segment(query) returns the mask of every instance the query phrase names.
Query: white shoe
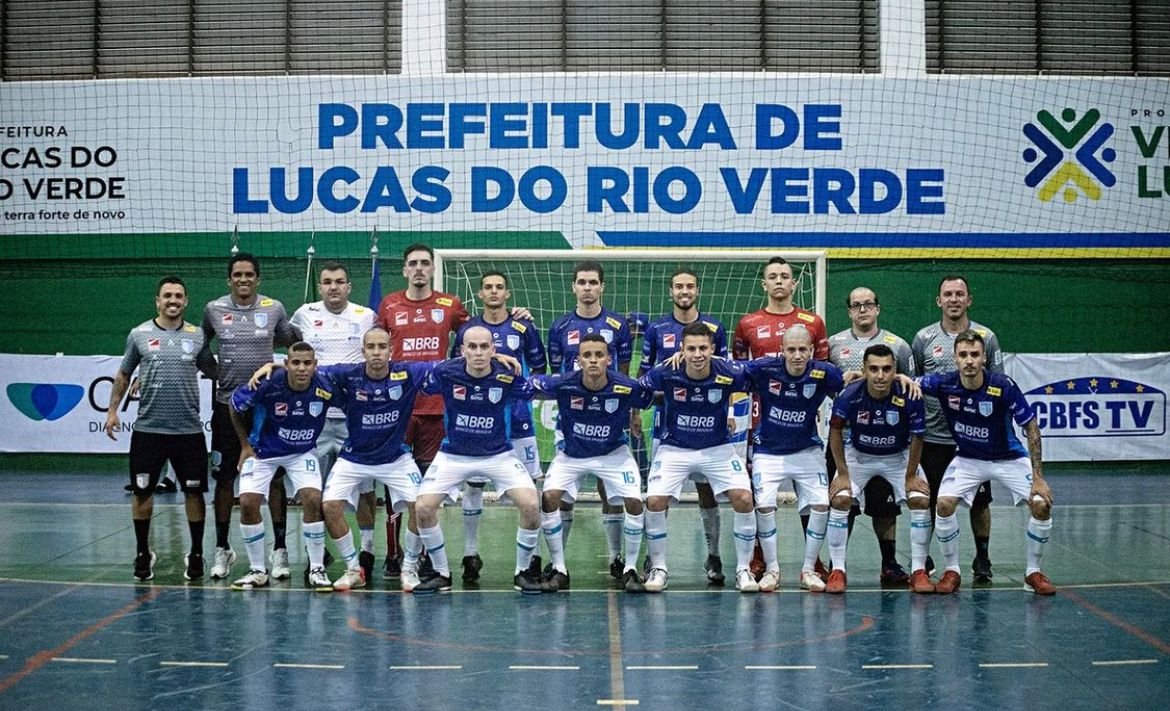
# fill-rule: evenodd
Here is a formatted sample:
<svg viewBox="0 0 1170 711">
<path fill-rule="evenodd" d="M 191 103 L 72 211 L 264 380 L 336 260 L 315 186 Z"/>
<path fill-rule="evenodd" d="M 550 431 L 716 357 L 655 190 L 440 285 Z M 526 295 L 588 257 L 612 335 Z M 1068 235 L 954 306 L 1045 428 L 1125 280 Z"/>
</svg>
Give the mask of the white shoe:
<svg viewBox="0 0 1170 711">
<path fill-rule="evenodd" d="M 403 567 L 400 574 L 401 590 L 405 593 L 412 593 L 416 587 L 420 585 L 421 581 L 417 569 Z"/>
<path fill-rule="evenodd" d="M 825 582 L 812 570 L 802 570 L 800 582 L 802 588 L 814 592 L 823 592 L 825 589 Z"/>
<path fill-rule="evenodd" d="M 362 568 L 348 570 L 332 584 L 335 591 L 347 591 L 353 589 L 362 588 L 366 585 L 364 570 Z"/>
<path fill-rule="evenodd" d="M 289 565 L 288 552 L 287 548 L 273 549 L 270 559 L 270 565 L 271 577 L 276 580 L 290 579 L 291 573 Z"/>
<path fill-rule="evenodd" d="M 661 592 L 667 588 L 668 582 L 668 574 L 666 570 L 661 568 L 652 568 L 649 574 L 645 580 L 644 587 L 645 591 L 649 593 L 656 593 Z"/>
<path fill-rule="evenodd" d="M 223 579 L 229 577 L 231 573 L 231 568 L 237 559 L 237 554 L 230 548 L 217 547 L 215 551 L 213 562 L 210 572 L 211 579 Z"/>
<path fill-rule="evenodd" d="M 252 569 L 245 576 L 233 582 L 231 588 L 238 590 L 251 590 L 255 588 L 266 587 L 269 583 L 269 576 L 264 570 Z"/>
<path fill-rule="evenodd" d="M 760 592 L 774 592 L 778 587 L 780 579 L 780 575 L 779 571 L 775 571 L 769 570 L 764 573 L 758 584 Z"/>
<path fill-rule="evenodd" d="M 333 591 L 333 584 L 330 580 L 326 571 L 322 566 L 310 569 L 308 577 L 308 586 L 313 589 L 320 592 L 329 592 Z"/>
<path fill-rule="evenodd" d="M 752 593 L 759 592 L 761 587 L 749 570 L 745 568 L 737 571 L 736 576 L 736 589 L 743 593 Z"/>
</svg>

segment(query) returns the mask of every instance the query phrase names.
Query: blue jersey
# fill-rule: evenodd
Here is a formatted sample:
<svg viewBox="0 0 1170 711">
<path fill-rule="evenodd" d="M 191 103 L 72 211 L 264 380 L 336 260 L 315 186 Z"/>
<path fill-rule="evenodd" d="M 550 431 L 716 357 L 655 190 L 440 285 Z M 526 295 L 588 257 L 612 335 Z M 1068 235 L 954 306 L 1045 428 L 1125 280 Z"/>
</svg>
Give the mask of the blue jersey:
<svg viewBox="0 0 1170 711">
<path fill-rule="evenodd" d="M 604 307 L 598 316 L 589 319 L 578 316 L 575 310 L 568 313 L 557 319 L 549 329 L 548 346 L 549 367 L 552 372 L 568 372 L 577 369 L 576 359 L 581 339 L 589 335 L 599 333 L 608 343 L 611 360 L 611 369 L 617 370 L 620 363 L 627 363 L 632 360 L 633 338 L 625 317 Z"/>
<path fill-rule="evenodd" d="M 654 366 L 668 359 L 680 350 L 682 345 L 682 333 L 688 324 L 679 323 L 675 318 L 672 312 L 657 318 L 648 325 L 643 335 L 643 348 L 642 357 L 639 367 L 639 374 L 644 375 Z M 701 315 L 698 320 L 706 325 L 713 335 L 714 339 L 715 355 L 721 357 L 727 357 L 727 335 L 724 326 L 718 320 Z M 662 407 L 655 407 L 654 428 L 654 438 L 662 439 L 664 429 Z"/>
<path fill-rule="evenodd" d="M 710 373 L 704 379 L 694 380 L 687 375 L 683 365 L 676 370 L 661 364 L 656 366 L 639 380 L 646 390 L 662 392 L 665 426 L 661 443 L 687 449 L 703 449 L 731 442 L 727 426 L 728 408 L 732 393 L 747 391 L 748 383 L 744 366 L 735 362 L 715 359 L 711 361 Z"/>
<path fill-rule="evenodd" d="M 231 399 L 231 407 L 238 413 L 254 410 L 253 425 L 249 440 L 259 459 L 272 459 L 311 451 L 326 422 L 326 411 L 334 402 L 334 389 L 330 382 L 316 373 L 305 390 L 295 391 L 288 386 L 287 370 L 280 369 L 254 389 L 245 384 L 234 390 Z"/>
<path fill-rule="evenodd" d="M 505 355 L 513 357 L 520 361 L 522 366 L 522 376 L 527 376 L 533 373 L 543 373 L 547 367 L 547 359 L 545 349 L 538 330 L 533 322 L 516 320 L 510 316 L 498 324 L 492 324 L 485 321 L 482 316 L 475 316 L 459 329 L 452 343 L 450 358 L 459 357 L 464 333 L 466 329 L 475 326 L 484 327 L 491 333 L 496 352 Z M 513 437 L 520 438 L 535 436 L 530 402 L 514 399 L 512 417 Z"/>
<path fill-rule="evenodd" d="M 864 381 L 858 381 L 846 387 L 834 401 L 832 413 L 832 425 L 849 429 L 849 443 L 858 451 L 874 455 L 887 455 L 901 452 L 908 446 L 911 435 L 923 435 L 925 431 L 925 407 L 923 399 L 913 400 L 906 397 L 899 384 L 895 382 L 888 396 L 879 400 L 870 395 Z"/>
<path fill-rule="evenodd" d="M 796 376 L 789 375 L 783 358 L 770 356 L 747 362 L 746 368 L 753 390 L 759 399 L 760 417 L 751 437 L 754 452 L 776 455 L 790 454 L 812 447 L 824 447 L 817 428 L 817 412 L 826 398 L 839 392 L 843 383 L 842 371 L 831 363 L 810 359 L 803 374 Z"/>
<path fill-rule="evenodd" d="M 417 394 L 435 364 L 427 362 L 392 362 L 387 377 L 373 380 L 366 373 L 366 364 L 345 364 L 319 367 L 317 373 L 329 381 L 337 395 L 336 404 L 344 410 L 348 436 L 338 457 L 357 464 L 370 465 L 388 464 L 410 450 L 404 439 Z"/>
<path fill-rule="evenodd" d="M 559 445 L 567 456 L 575 458 L 589 458 L 603 456 L 628 443 L 625 431 L 629 424 L 631 408 L 645 408 L 653 401 L 653 391 L 646 390 L 635 380 L 619 373 L 608 373 L 608 383 L 600 390 L 589 390 L 583 383 L 583 372 L 577 371 L 572 373 L 532 377 L 531 383 L 535 391 L 555 396 L 558 406 L 558 427 L 565 438 Z"/>
<path fill-rule="evenodd" d="M 937 398 L 948 426 L 957 444 L 956 455 L 969 458 L 989 461 L 1015 459 L 1027 456 L 1027 452 L 1014 433 L 1011 420 L 1023 426 L 1034 418 L 1034 412 L 1015 382 L 1005 375 L 984 370 L 984 383 L 979 389 L 969 390 L 962 385 L 958 371 L 922 376 L 918 381 L 923 392 Z"/>
<path fill-rule="evenodd" d="M 527 380 L 514 375 L 509 368 L 493 360 L 489 374 L 482 377 L 476 377 L 467 373 L 465 358 L 456 358 L 436 365 L 423 385 L 423 392 L 430 394 L 441 394 L 444 402 L 444 416 L 445 436 L 440 448 L 445 453 L 467 456 L 488 456 L 510 451 L 512 435 L 511 416 L 513 400 L 529 401 L 534 393 Z"/>
</svg>

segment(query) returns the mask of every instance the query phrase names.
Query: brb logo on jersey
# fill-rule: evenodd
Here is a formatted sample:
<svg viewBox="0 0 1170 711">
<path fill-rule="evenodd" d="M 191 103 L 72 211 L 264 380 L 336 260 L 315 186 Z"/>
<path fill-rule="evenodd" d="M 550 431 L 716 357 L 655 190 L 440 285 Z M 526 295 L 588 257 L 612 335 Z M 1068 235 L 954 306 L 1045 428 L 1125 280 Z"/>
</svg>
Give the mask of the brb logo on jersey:
<svg viewBox="0 0 1170 711">
<path fill-rule="evenodd" d="M 1079 116 L 1074 108 L 1065 108 L 1058 118 L 1045 109 L 1036 114 L 1037 124 L 1029 122 L 1023 127 L 1023 134 L 1035 144 L 1023 150 L 1023 159 L 1030 164 L 1035 164 L 1025 177 L 1025 184 L 1032 189 L 1038 187 L 1037 196 L 1042 202 L 1050 202 L 1058 193 L 1066 203 L 1074 203 L 1081 194 L 1095 201 L 1102 196 L 1101 186 L 1108 188 L 1116 184 L 1116 177 L 1104 164 L 1114 162 L 1117 156 L 1115 149 L 1104 146 L 1114 133 L 1114 126 L 1107 122 L 1099 122 L 1101 115 L 1097 109 L 1091 109 Z"/>
<path fill-rule="evenodd" d="M 1166 393 L 1154 387 L 1125 379 L 1094 376 L 1057 381 L 1033 389 L 1025 394 L 1036 411 L 1039 425 L 1045 437 L 1085 437 L 1162 436 L 1167 432 Z"/>
<path fill-rule="evenodd" d="M 55 421 L 65 416 L 76 407 L 85 393 L 85 389 L 79 385 L 69 384 L 12 383 L 7 386 L 7 395 L 9 400 L 17 410 L 30 419 L 37 421 Z"/>
</svg>

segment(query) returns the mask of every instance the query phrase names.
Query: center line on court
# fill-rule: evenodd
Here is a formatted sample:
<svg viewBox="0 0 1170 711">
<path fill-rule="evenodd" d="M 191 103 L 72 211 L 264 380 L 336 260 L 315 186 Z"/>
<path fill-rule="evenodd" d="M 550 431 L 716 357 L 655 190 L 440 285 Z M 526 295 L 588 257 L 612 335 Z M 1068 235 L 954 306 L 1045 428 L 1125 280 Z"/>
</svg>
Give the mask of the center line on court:
<svg viewBox="0 0 1170 711">
<path fill-rule="evenodd" d="M 595 704 L 602 706 L 635 706 L 639 705 L 639 701 L 635 699 L 628 700 L 624 699 L 598 699 Z"/>
<path fill-rule="evenodd" d="M 1150 658 L 1144 659 L 1105 660 L 1096 661 L 1090 663 L 1094 666 L 1112 666 L 1135 665 L 1140 665 L 1157 664 L 1159 660 Z"/>
<path fill-rule="evenodd" d="M 862 665 L 862 669 L 867 670 L 916 670 L 933 669 L 934 664 L 872 664 L 870 665 Z"/>
<path fill-rule="evenodd" d="M 311 664 L 293 663 L 274 663 L 272 667 L 277 668 L 304 669 L 329 670 L 344 670 L 346 665 Z"/>
<path fill-rule="evenodd" d="M 981 663 L 977 666 L 981 668 L 1046 668 L 1050 665 L 1046 662 L 1019 662 L 1017 663 Z"/>
<path fill-rule="evenodd" d="M 814 665 L 747 665 L 743 668 L 746 670 L 814 670 L 818 667 Z"/>
<path fill-rule="evenodd" d="M 459 670 L 463 669 L 461 665 L 402 665 L 396 666 L 392 665 L 388 669 L 398 671 L 434 671 Z"/>
<path fill-rule="evenodd" d="M 52 657 L 50 661 L 65 663 L 94 664 L 116 664 L 118 660 L 114 659 L 90 658 L 60 657 Z"/>
<path fill-rule="evenodd" d="M 519 671 L 554 671 L 579 670 L 580 666 L 564 666 L 542 665 L 510 665 L 508 670 Z"/>
<path fill-rule="evenodd" d="M 189 661 L 188 661 L 161 661 L 158 666 L 169 667 L 187 667 L 200 668 L 204 667 L 211 668 L 225 668 L 229 666 L 228 662 Z"/>
<path fill-rule="evenodd" d="M 699 669 L 698 665 L 631 665 L 624 668 L 630 671 L 696 671 Z"/>
</svg>

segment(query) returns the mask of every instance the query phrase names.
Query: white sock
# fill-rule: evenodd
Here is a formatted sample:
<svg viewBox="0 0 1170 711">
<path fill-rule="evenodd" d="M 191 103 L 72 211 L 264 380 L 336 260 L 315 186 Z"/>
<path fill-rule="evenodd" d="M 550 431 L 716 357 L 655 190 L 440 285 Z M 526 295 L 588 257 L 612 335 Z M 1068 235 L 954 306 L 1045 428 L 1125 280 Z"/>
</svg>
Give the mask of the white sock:
<svg viewBox="0 0 1170 711">
<path fill-rule="evenodd" d="M 368 528 L 361 527 L 359 530 L 361 545 L 361 551 L 365 552 L 374 553 L 375 549 L 374 536 L 374 529 L 372 526 Z"/>
<path fill-rule="evenodd" d="M 302 520 L 302 526 L 303 536 L 310 563 L 310 568 L 324 567 L 325 539 L 326 533 L 324 520 L 313 523 L 307 523 Z"/>
<path fill-rule="evenodd" d="M 623 530 L 625 545 L 625 571 L 637 570 L 637 562 L 641 547 L 644 531 L 644 514 L 635 515 L 627 513 L 624 515 Z"/>
<path fill-rule="evenodd" d="M 450 571 L 448 559 L 445 549 L 445 543 L 443 534 L 440 525 L 428 528 L 419 527 L 419 536 L 431 559 L 434 568 L 441 576 L 450 577 Z M 417 558 L 415 563 L 417 567 Z"/>
<path fill-rule="evenodd" d="M 240 528 L 249 561 L 249 570 L 266 570 L 265 557 L 265 528 L 263 522 L 249 525 L 241 523 Z"/>
<path fill-rule="evenodd" d="M 479 487 L 467 486 L 462 501 L 463 522 L 465 535 L 464 542 L 464 557 L 478 554 L 478 530 L 483 511 L 484 488 Z"/>
<path fill-rule="evenodd" d="M 562 508 L 561 511 L 562 535 L 562 545 L 567 548 L 570 532 L 574 518 L 575 512 L 573 508 L 566 509 Z"/>
<path fill-rule="evenodd" d="M 745 513 L 734 512 L 733 519 L 733 533 L 736 556 L 736 570 L 748 569 L 756 540 L 757 530 L 756 517 L 754 511 L 749 511 Z"/>
<path fill-rule="evenodd" d="M 1040 571 L 1044 548 L 1050 537 L 1052 526 L 1051 519 L 1041 521 L 1031 516 L 1027 526 L 1027 552 L 1026 575 Z"/>
<path fill-rule="evenodd" d="M 554 569 L 567 573 L 562 533 L 561 511 L 557 510 L 552 512 L 541 512 L 541 529 L 550 557 L 550 561 Z"/>
<path fill-rule="evenodd" d="M 535 550 L 539 543 L 540 528 L 528 529 L 518 528 L 516 540 L 516 568 L 515 573 L 517 574 L 529 567 Z"/>
<path fill-rule="evenodd" d="M 849 512 L 835 509 L 830 509 L 827 525 L 826 541 L 828 545 L 830 560 L 833 568 L 846 572 L 846 556 L 848 536 L 848 522 Z"/>
<path fill-rule="evenodd" d="M 404 537 L 403 560 L 402 566 L 403 570 L 417 571 L 421 554 L 423 549 L 423 544 L 419 535 L 406 528 Z"/>
<path fill-rule="evenodd" d="M 802 570 L 813 571 L 827 532 L 828 511 L 819 511 L 811 510 L 809 517 L 809 522 L 806 530 L 805 543 L 805 553 L 802 565 Z"/>
<path fill-rule="evenodd" d="M 718 506 L 708 508 L 700 508 L 699 512 L 703 527 L 707 550 L 708 555 L 720 556 L 720 514 Z"/>
<path fill-rule="evenodd" d="M 771 571 L 778 571 L 777 540 L 777 532 L 775 511 L 764 513 L 757 511 L 755 515 L 756 517 L 757 537 L 760 543 L 766 570 Z"/>
<path fill-rule="evenodd" d="M 647 510 L 644 515 L 644 528 L 647 545 L 648 555 L 650 559 L 652 568 L 666 569 L 667 535 L 666 511 L 651 511 Z"/>
<path fill-rule="evenodd" d="M 961 573 L 961 567 L 959 563 L 959 527 L 956 513 L 948 517 L 936 516 L 935 523 L 935 531 L 943 557 L 945 569 Z"/>
<path fill-rule="evenodd" d="M 358 555 L 355 549 L 352 532 L 350 532 L 340 538 L 333 538 L 332 540 L 339 555 L 345 564 L 346 570 L 352 570 L 360 567 L 357 560 Z"/>
<path fill-rule="evenodd" d="M 601 516 L 606 538 L 608 556 L 611 561 L 622 554 L 622 526 L 624 519 L 624 513 L 605 513 Z"/>
<path fill-rule="evenodd" d="M 932 525 L 931 520 L 931 513 L 929 509 L 910 509 L 910 529 L 911 567 L 912 571 L 925 570 L 925 564 L 929 551 Z"/>
</svg>

